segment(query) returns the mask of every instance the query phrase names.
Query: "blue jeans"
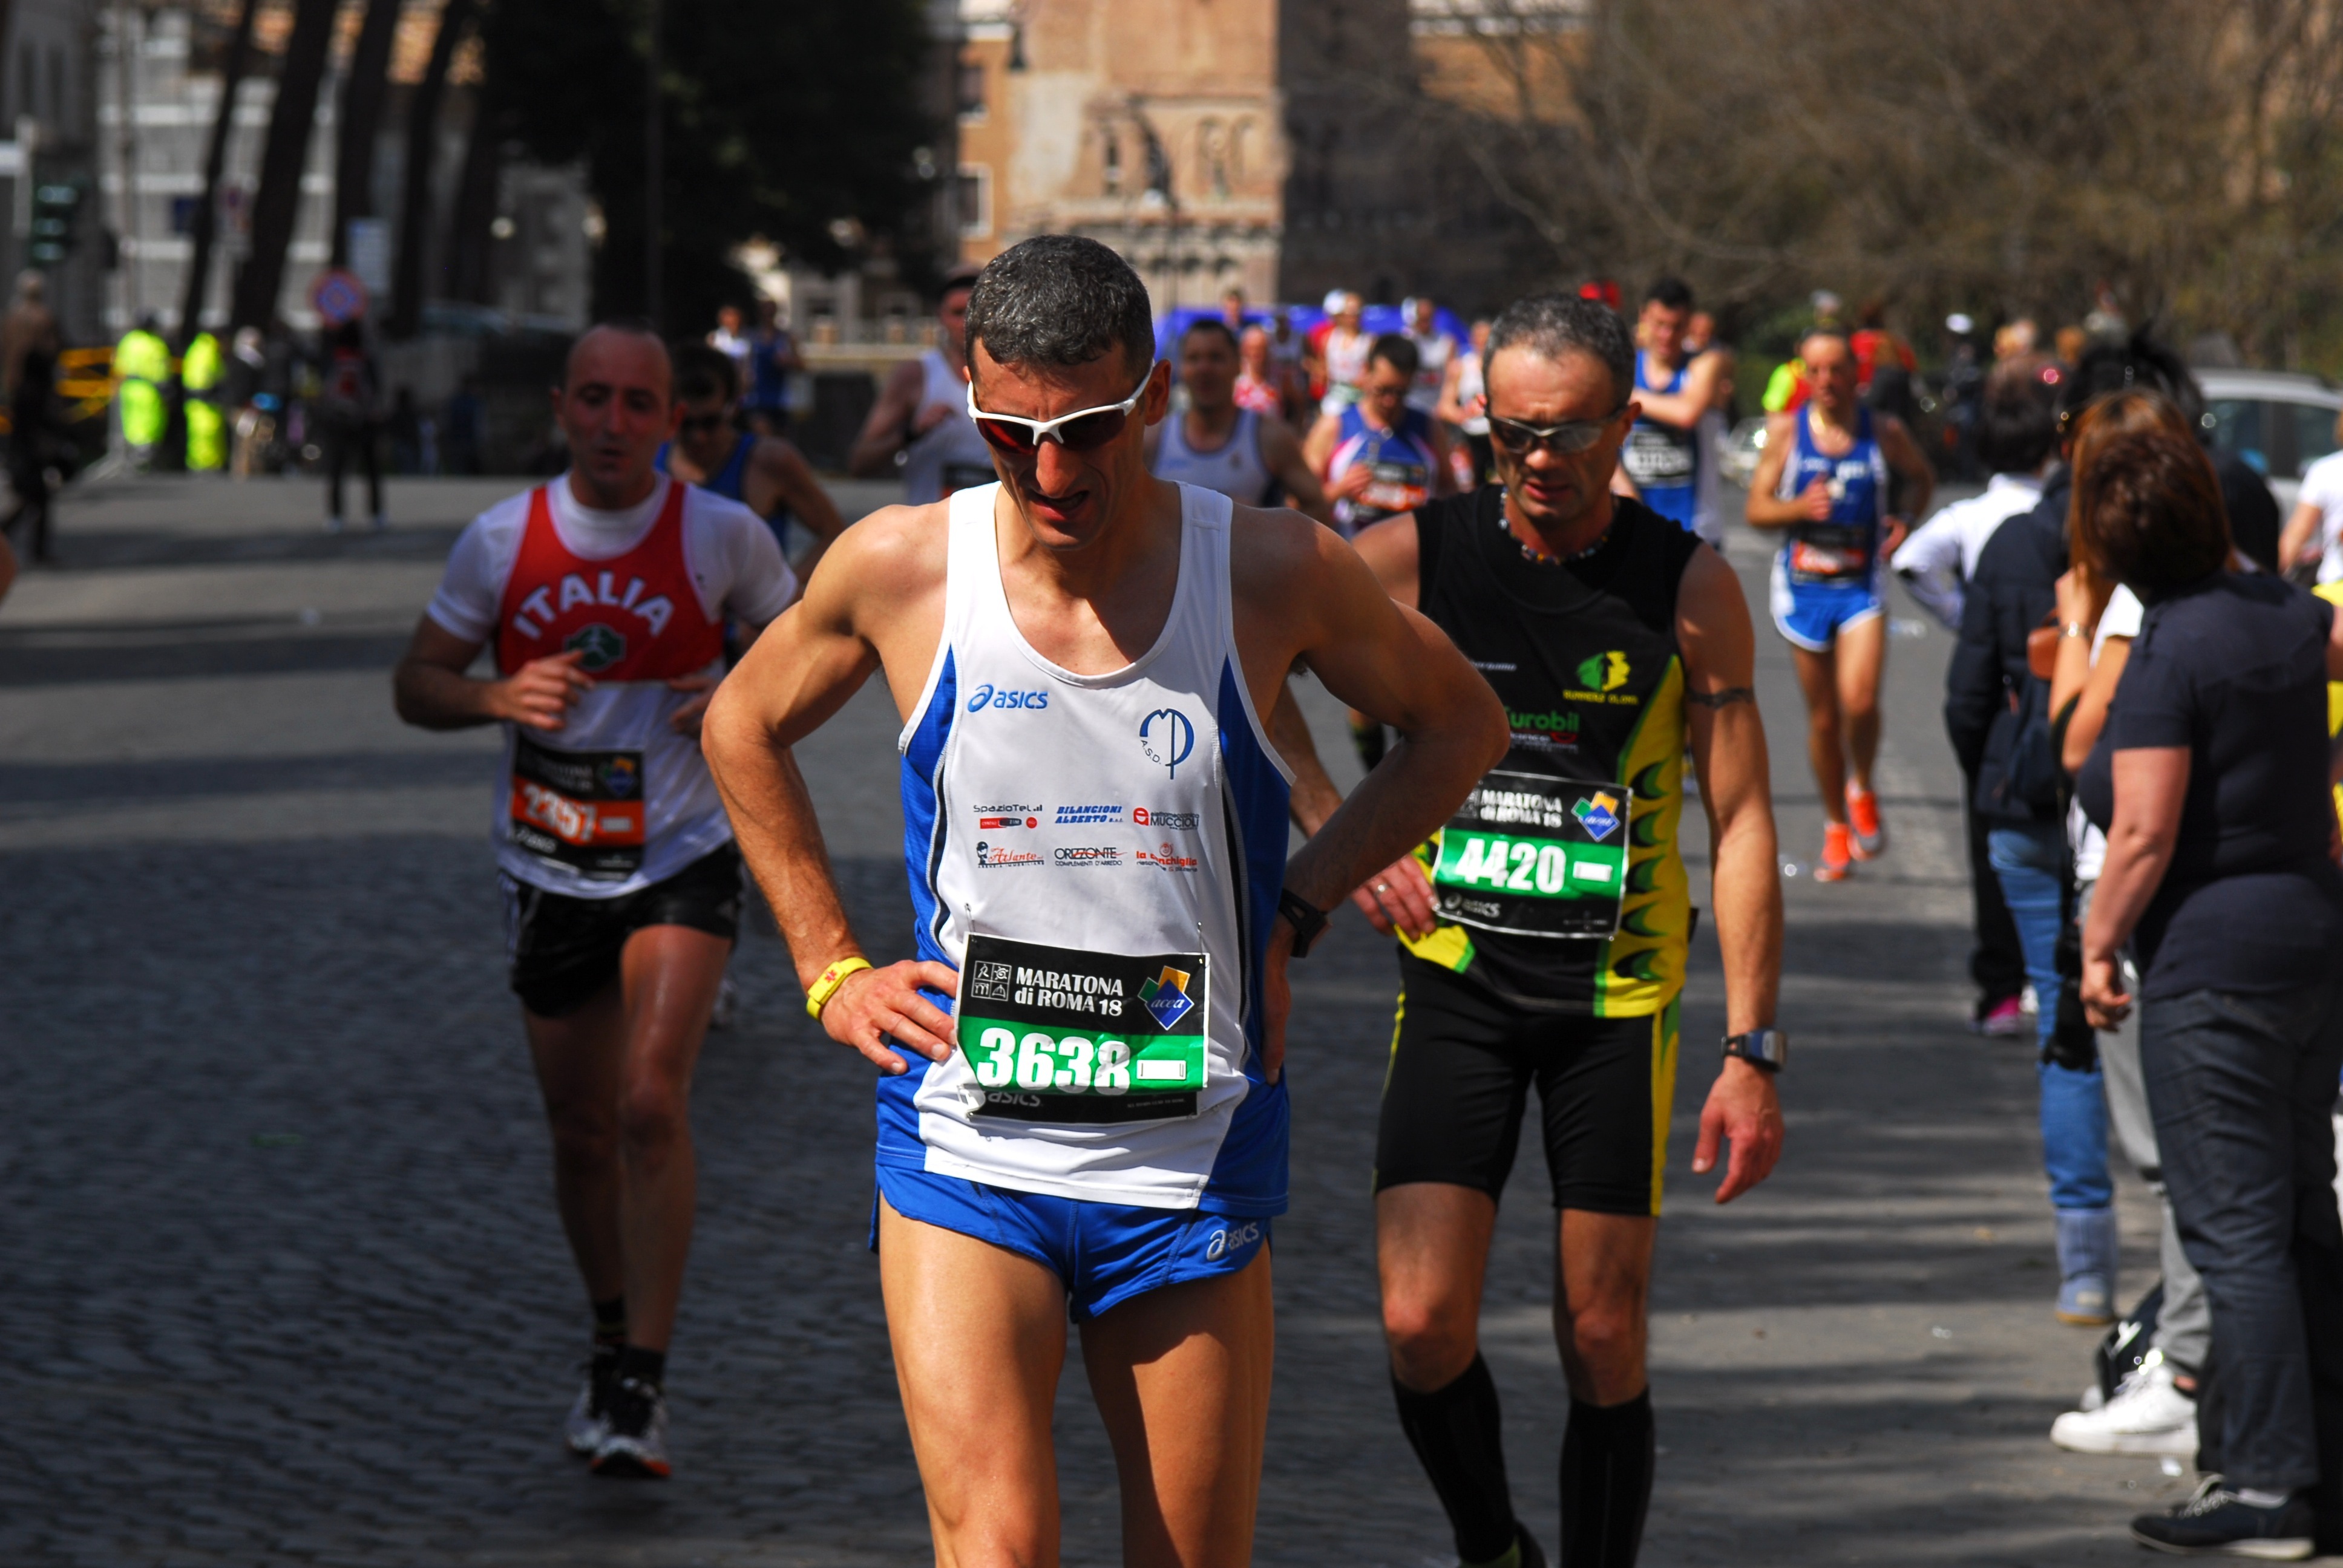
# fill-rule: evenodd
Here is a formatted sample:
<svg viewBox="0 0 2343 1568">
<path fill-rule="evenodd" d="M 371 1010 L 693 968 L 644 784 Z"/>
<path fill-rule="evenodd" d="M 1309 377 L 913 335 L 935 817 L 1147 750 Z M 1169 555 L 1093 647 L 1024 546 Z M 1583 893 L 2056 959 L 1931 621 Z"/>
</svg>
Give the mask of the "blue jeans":
<svg viewBox="0 0 2343 1568">
<path fill-rule="evenodd" d="M 2061 982 L 2055 965 L 2062 890 L 2063 827 L 2050 823 L 1992 827 L 1988 838 L 1989 859 L 2017 930 L 2027 975 L 2037 999 L 2037 1041 L 2046 1046 L 2055 1029 Z M 2102 1209 L 2112 1204 L 2112 1183 L 2107 1166 L 2107 1128 L 2102 1074 L 2097 1066 L 2079 1072 L 2044 1060 L 2038 1066 L 2044 1159 L 2055 1209 Z"/>
<path fill-rule="evenodd" d="M 2140 1042 L 2142 1064 L 2167 1189 L 2185 1251 L 2200 1273 L 2212 1308 L 2212 1365 L 2218 1411 L 2208 1409 L 2205 1445 L 2234 1484 L 2276 1491 L 2319 1482 L 2319 1429 L 2343 1428 L 2343 1234 L 2334 1192 L 2334 1136 L 2328 1114 L 2343 1055 L 2343 977 L 2331 973 L 2292 992 L 2247 995 L 2203 990 L 2143 1002 Z"/>
</svg>

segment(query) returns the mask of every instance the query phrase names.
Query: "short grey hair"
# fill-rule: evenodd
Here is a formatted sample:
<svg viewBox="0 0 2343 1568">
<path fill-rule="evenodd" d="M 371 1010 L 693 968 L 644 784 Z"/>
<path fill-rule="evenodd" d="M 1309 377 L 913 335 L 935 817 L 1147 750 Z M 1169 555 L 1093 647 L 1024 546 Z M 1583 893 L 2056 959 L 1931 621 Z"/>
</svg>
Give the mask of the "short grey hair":
<svg viewBox="0 0 2343 1568">
<path fill-rule="evenodd" d="M 980 343 L 999 363 L 1067 367 L 1089 364 L 1119 347 L 1134 375 L 1153 365 L 1155 337 L 1149 297 L 1141 281 L 1120 255 L 1101 242 L 1071 235 L 1044 235 L 1027 239 L 995 256 L 977 276 L 969 298 L 966 330 L 969 348 Z"/>
<path fill-rule="evenodd" d="M 1610 374 L 1617 399 L 1623 404 L 1634 392 L 1635 347 L 1624 319 L 1600 301 L 1558 293 L 1545 293 L 1521 297 L 1505 307 L 1491 327 L 1483 363 L 1491 363 L 1504 349 L 1517 347 L 1551 361 L 1570 351 L 1587 355 L 1603 363 Z"/>
</svg>

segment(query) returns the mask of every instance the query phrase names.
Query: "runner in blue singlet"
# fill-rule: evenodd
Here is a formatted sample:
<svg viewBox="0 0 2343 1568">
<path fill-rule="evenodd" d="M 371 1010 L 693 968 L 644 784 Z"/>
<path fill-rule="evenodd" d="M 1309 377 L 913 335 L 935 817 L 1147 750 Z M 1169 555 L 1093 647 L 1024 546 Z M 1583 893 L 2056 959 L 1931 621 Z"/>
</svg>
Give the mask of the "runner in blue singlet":
<svg viewBox="0 0 2343 1568">
<path fill-rule="evenodd" d="M 700 344 L 679 345 L 674 354 L 677 394 L 680 415 L 674 441 L 659 448 L 657 466 L 702 487 L 747 506 L 765 520 L 787 552 L 791 518 L 814 537 L 813 546 L 795 562 L 800 577 L 808 576 L 822 552 L 844 528 L 844 520 L 800 453 L 786 439 L 740 431 L 738 427 L 738 386 L 731 359 L 720 351 Z"/>
<path fill-rule="evenodd" d="M 1681 279 L 1664 276 L 1652 283 L 1637 319 L 1636 399 L 1641 410 L 1621 454 L 1620 464 L 1647 506 L 1722 548 L 1722 518 L 1702 513 L 1702 494 L 1715 457 L 1704 447 L 1703 422 L 1717 400 L 1718 380 L 1727 363 L 1722 357 L 1694 357 L 1685 351 L 1686 330 L 1694 312 L 1694 293 Z"/>
<path fill-rule="evenodd" d="M 1347 537 L 1367 523 L 1417 508 L 1453 489 L 1445 431 L 1426 414 L 1405 404 L 1419 361 L 1416 345 L 1403 334 L 1384 334 L 1372 342 L 1359 400 L 1336 413 L 1322 413 L 1304 444 L 1304 453 L 1332 503 L 1336 528 Z"/>
<path fill-rule="evenodd" d="M 1858 401 L 1854 357 L 1845 337 L 1835 331 L 1816 331 L 1800 346 L 1813 391 L 1803 408 L 1772 417 L 1765 447 L 1750 486 L 1745 515 L 1752 527 L 1789 531 L 1773 568 L 1772 608 L 1777 630 L 1789 644 L 1809 713 L 1808 749 L 1826 821 L 1824 852 L 1814 874 L 1819 881 L 1838 881 L 1850 874 L 1854 860 L 1873 859 L 1885 847 L 1871 777 L 1880 730 L 1878 696 L 1885 649 L 1885 623 L 1879 585 L 1879 563 L 1898 547 L 1908 528 L 1896 504 L 1890 477 L 1903 480 L 1903 512 L 1924 514 L 1934 485 L 1933 473 L 1904 425 Z"/>
</svg>

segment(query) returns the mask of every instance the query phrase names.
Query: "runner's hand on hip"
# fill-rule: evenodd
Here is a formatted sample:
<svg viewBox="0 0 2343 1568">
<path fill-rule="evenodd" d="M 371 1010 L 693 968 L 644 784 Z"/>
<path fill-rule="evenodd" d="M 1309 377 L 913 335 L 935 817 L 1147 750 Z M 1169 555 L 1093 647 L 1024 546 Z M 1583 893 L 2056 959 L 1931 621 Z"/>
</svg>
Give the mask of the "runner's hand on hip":
<svg viewBox="0 0 2343 1568">
<path fill-rule="evenodd" d="M 950 1058 L 957 1031 L 953 1019 L 921 994 L 922 988 L 950 994 L 956 993 L 959 975 L 947 964 L 925 960 L 908 960 L 850 974 L 821 1010 L 820 1023 L 833 1040 L 852 1047 L 890 1075 L 907 1071 L 910 1064 L 888 1046 L 890 1042 L 939 1062 Z"/>
<path fill-rule="evenodd" d="M 1433 890 L 1420 861 L 1413 853 L 1403 857 L 1353 892 L 1352 900 L 1377 930 L 1384 935 L 1403 934 L 1414 940 L 1431 934 L 1436 924 Z"/>
<path fill-rule="evenodd" d="M 1731 1142 L 1728 1167 L 1715 1201 L 1727 1203 L 1766 1179 L 1779 1157 L 1785 1131 L 1775 1077 L 1745 1060 L 1726 1058 L 1702 1111 L 1693 1168 L 1694 1173 L 1707 1173 L 1716 1163 L 1720 1139 Z"/>
<path fill-rule="evenodd" d="M 680 706 L 669 716 L 669 727 L 678 734 L 695 735 L 699 733 L 705 714 L 721 678 L 706 674 L 669 678 L 665 683 L 670 690 L 698 693 Z"/>
<path fill-rule="evenodd" d="M 496 718 L 543 731 L 556 731 L 565 727 L 568 709 L 597 683 L 578 666 L 584 653 L 578 649 L 528 661 L 517 673 L 493 684 L 498 694 L 494 705 Z"/>
</svg>

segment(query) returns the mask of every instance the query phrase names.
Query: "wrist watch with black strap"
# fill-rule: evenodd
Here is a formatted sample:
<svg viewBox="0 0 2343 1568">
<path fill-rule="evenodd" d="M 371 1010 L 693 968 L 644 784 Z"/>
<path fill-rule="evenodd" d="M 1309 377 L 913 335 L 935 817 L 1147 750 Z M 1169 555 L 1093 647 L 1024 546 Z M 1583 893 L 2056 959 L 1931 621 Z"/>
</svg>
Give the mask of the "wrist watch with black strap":
<svg viewBox="0 0 2343 1568">
<path fill-rule="evenodd" d="M 1739 1058 L 1769 1073 L 1779 1072 L 1786 1063 L 1788 1042 L 1786 1034 L 1778 1029 L 1767 1026 L 1743 1033 L 1725 1036 L 1723 1040 L 1722 1055 L 1725 1058 Z"/>
<path fill-rule="evenodd" d="M 1326 928 L 1329 920 L 1326 913 L 1289 888 L 1280 890 L 1278 910 L 1294 929 L 1294 934 L 1290 955 L 1294 959 L 1305 958 L 1311 947 Z"/>
</svg>

